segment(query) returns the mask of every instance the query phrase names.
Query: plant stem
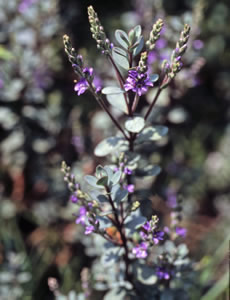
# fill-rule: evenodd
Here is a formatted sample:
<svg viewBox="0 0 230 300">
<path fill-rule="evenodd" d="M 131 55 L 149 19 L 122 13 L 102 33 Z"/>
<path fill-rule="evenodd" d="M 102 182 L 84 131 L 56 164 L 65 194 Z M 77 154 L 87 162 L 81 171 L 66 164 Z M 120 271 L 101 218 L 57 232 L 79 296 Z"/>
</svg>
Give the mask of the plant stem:
<svg viewBox="0 0 230 300">
<path fill-rule="evenodd" d="M 126 278 L 131 284 L 133 284 L 131 275 L 129 272 L 129 267 L 131 263 L 131 262 L 128 255 L 129 253 L 128 247 L 127 244 L 127 240 L 124 232 L 123 231 L 123 224 L 124 223 L 120 222 L 117 211 L 114 204 L 110 194 L 110 191 L 108 187 L 106 187 L 106 190 L 108 194 L 108 198 L 113 211 L 117 227 L 121 237 L 123 247 L 124 247 L 125 252 L 124 257 L 126 268 L 125 270 Z"/>
<path fill-rule="evenodd" d="M 104 103 L 102 98 L 96 93 L 94 88 L 92 84 L 93 83 L 88 82 L 89 84 L 91 93 L 93 94 L 96 99 L 98 103 L 102 108 L 103 109 L 104 109 L 111 119 L 115 125 L 121 132 L 124 136 L 126 140 L 129 140 L 129 138 L 124 131 L 120 125 L 117 121 L 113 116 L 107 107 Z"/>
<path fill-rule="evenodd" d="M 132 107 L 131 111 L 132 109 L 132 113 L 134 113 L 138 104 L 140 97 L 136 92 L 134 100 Z"/>
<path fill-rule="evenodd" d="M 147 112 L 144 118 L 146 121 L 153 108 L 162 90 L 162 89 L 163 88 L 159 87 L 155 96 L 150 106 L 149 107 Z"/>
</svg>

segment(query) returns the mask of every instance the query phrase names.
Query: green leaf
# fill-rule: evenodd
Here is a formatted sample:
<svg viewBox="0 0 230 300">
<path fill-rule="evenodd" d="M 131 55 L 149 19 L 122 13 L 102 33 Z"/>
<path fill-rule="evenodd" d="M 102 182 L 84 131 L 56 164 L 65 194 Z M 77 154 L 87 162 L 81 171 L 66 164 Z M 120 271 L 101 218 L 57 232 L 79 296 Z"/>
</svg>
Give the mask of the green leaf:
<svg viewBox="0 0 230 300">
<path fill-rule="evenodd" d="M 139 41 L 137 46 L 133 49 L 133 55 L 134 57 L 138 55 L 142 50 L 144 46 L 144 40 L 143 36 L 141 36 L 140 41 Z"/>
<path fill-rule="evenodd" d="M 138 264 L 135 271 L 137 274 L 137 279 L 142 283 L 146 285 L 152 285 L 156 283 L 157 281 L 157 277 L 154 269 L 149 267 L 145 265 L 142 265 Z"/>
<path fill-rule="evenodd" d="M 106 243 L 104 248 L 103 254 L 101 258 L 101 261 L 103 265 L 109 266 L 117 262 L 121 256 L 125 252 L 119 247 L 118 247 L 111 243 Z"/>
<path fill-rule="evenodd" d="M 96 168 L 96 177 L 99 178 L 105 176 L 107 176 L 108 175 L 105 169 L 100 165 L 99 164 Z"/>
<path fill-rule="evenodd" d="M 114 47 L 113 50 L 115 52 L 120 55 L 125 57 L 128 58 L 128 56 L 127 52 L 123 49 L 118 47 Z"/>
<path fill-rule="evenodd" d="M 140 25 L 137 25 L 136 27 L 130 30 L 128 35 L 130 43 L 130 45 L 132 45 L 136 44 L 139 39 L 141 35 L 141 32 L 142 30 Z"/>
<path fill-rule="evenodd" d="M 94 154 L 99 157 L 102 157 L 107 155 L 117 150 L 120 146 L 124 144 L 125 142 L 124 138 L 120 137 L 109 137 L 104 140 L 97 145 L 94 151 Z"/>
<path fill-rule="evenodd" d="M 108 176 L 109 181 L 111 181 L 111 177 L 112 178 L 114 173 L 112 168 L 110 166 L 106 165 L 105 167 L 104 165 L 104 168 Z"/>
<path fill-rule="evenodd" d="M 106 217 L 102 216 L 97 216 L 97 220 L 99 221 L 99 229 L 105 229 L 109 227 L 113 226 L 113 225 L 110 220 Z"/>
<path fill-rule="evenodd" d="M 5 60 L 12 60 L 14 57 L 12 53 L 4 47 L 2 46 L 0 46 L 0 59 Z"/>
<path fill-rule="evenodd" d="M 185 244 L 180 244 L 177 249 L 178 251 L 179 256 L 182 257 L 186 257 L 184 256 L 188 255 L 189 251 L 187 245 Z"/>
<path fill-rule="evenodd" d="M 120 87 L 106 87 L 102 89 L 102 93 L 107 95 L 110 94 L 122 94 L 126 91 L 122 90 Z"/>
<path fill-rule="evenodd" d="M 137 116 L 132 118 L 131 118 L 125 122 L 125 127 L 129 132 L 138 133 L 143 129 L 145 125 L 145 121 L 144 118 Z"/>
<path fill-rule="evenodd" d="M 84 178 L 87 183 L 93 187 L 101 189 L 101 188 L 105 188 L 102 186 L 97 185 L 98 179 L 95 177 L 90 175 L 86 175 Z"/>
<path fill-rule="evenodd" d="M 159 78 L 159 75 L 157 74 L 153 74 L 149 76 L 150 78 L 151 83 L 152 82 L 156 82 Z"/>
<path fill-rule="evenodd" d="M 136 140 L 137 145 L 139 143 L 140 143 L 152 141 L 156 141 L 160 139 L 168 133 L 168 128 L 165 126 L 157 125 L 159 126 L 150 126 L 145 128 L 138 136 Z"/>
<path fill-rule="evenodd" d="M 108 176 L 105 176 L 101 178 L 97 181 L 97 185 L 102 186 L 104 187 L 108 185 Z"/>
<path fill-rule="evenodd" d="M 114 185 L 118 183 L 119 183 L 122 173 L 119 169 L 118 171 L 116 171 L 113 175 L 111 179 L 112 184 Z"/>
<path fill-rule="evenodd" d="M 118 54 L 113 48 L 112 50 L 112 56 L 116 64 L 117 64 L 123 68 L 123 69 L 128 70 L 129 68 L 129 62 L 128 58 L 123 56 L 123 55 Z"/>
<path fill-rule="evenodd" d="M 128 195 L 128 191 L 122 188 L 121 187 L 119 184 L 117 184 L 113 186 L 111 192 L 111 196 L 112 200 L 118 204 L 121 202 L 122 202 L 127 199 Z"/>
<path fill-rule="evenodd" d="M 119 110 L 125 113 L 126 114 L 128 114 L 128 110 L 125 99 L 124 94 L 109 94 L 105 97 L 107 97 L 107 101 L 113 106 Z"/>
<path fill-rule="evenodd" d="M 142 30 L 141 26 L 139 25 L 137 25 L 134 29 L 136 39 L 137 39 L 141 36 Z"/>
<path fill-rule="evenodd" d="M 115 31 L 115 37 L 117 41 L 120 45 L 126 49 L 128 49 L 129 45 L 130 45 L 129 42 L 129 38 L 127 34 L 123 30 L 119 30 L 119 29 Z"/>
<path fill-rule="evenodd" d="M 135 174 L 140 177 L 147 176 L 157 176 L 161 171 L 161 167 L 156 165 L 157 166 L 150 166 L 152 165 L 139 169 L 137 169 Z"/>
<path fill-rule="evenodd" d="M 138 210 L 132 213 L 132 214 L 128 216 L 125 222 L 125 228 L 127 232 L 127 234 L 132 234 L 139 228 L 147 221 L 146 217 L 142 216 Z"/>
</svg>

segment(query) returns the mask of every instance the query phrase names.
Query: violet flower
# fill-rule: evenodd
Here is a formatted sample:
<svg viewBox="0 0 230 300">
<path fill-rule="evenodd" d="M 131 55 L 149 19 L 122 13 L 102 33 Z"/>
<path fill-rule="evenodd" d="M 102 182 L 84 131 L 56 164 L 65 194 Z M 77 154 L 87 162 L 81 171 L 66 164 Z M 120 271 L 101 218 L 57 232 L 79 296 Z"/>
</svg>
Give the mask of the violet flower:
<svg viewBox="0 0 230 300">
<path fill-rule="evenodd" d="M 78 96 L 82 94 L 87 90 L 89 85 L 86 79 L 84 78 L 80 79 L 76 84 L 75 83 L 74 90 L 77 92 Z"/>
<path fill-rule="evenodd" d="M 78 199 L 76 195 L 71 195 L 70 199 L 73 204 L 74 202 L 74 204 L 78 202 Z"/>
<path fill-rule="evenodd" d="M 132 174 L 132 170 L 131 170 L 127 167 L 124 168 L 124 173 L 128 175 L 131 175 Z"/>
<path fill-rule="evenodd" d="M 149 75 L 146 73 L 139 73 L 139 72 L 135 70 L 131 70 L 130 72 L 129 70 L 129 75 L 127 79 L 126 78 L 126 82 L 124 85 L 125 90 L 127 91 L 131 90 L 136 93 L 140 96 L 146 92 L 147 92 L 148 86 L 153 86 L 153 84 L 150 79 Z"/>
<path fill-rule="evenodd" d="M 148 254 L 147 253 L 147 243 L 143 242 L 142 243 L 137 245 L 137 246 L 132 249 L 132 253 L 138 258 L 146 258 Z"/>
<path fill-rule="evenodd" d="M 88 81 L 85 79 L 88 78 L 90 79 L 93 75 L 93 68 L 89 68 L 85 67 L 83 70 L 83 72 L 85 76 L 85 78 L 82 78 L 75 84 L 74 89 L 78 94 L 78 96 L 82 94 L 88 89 L 89 85 Z"/>
<path fill-rule="evenodd" d="M 76 220 L 76 224 L 80 224 L 85 225 L 86 219 L 87 210 L 86 209 L 83 205 L 81 208 L 80 206 L 79 214 L 78 218 Z"/>
<path fill-rule="evenodd" d="M 162 267 L 158 267 L 156 273 L 156 274 L 159 279 L 163 279 L 168 280 L 170 279 L 170 272 L 165 269 Z"/>
<path fill-rule="evenodd" d="M 177 227 L 176 226 L 175 231 L 178 236 L 180 236 L 184 238 L 186 235 L 187 231 L 188 230 L 182 227 Z"/>
<path fill-rule="evenodd" d="M 129 193 L 133 193 L 135 189 L 135 186 L 132 184 L 128 184 L 130 185 L 125 185 L 123 186 L 125 190 L 126 189 Z"/>
<path fill-rule="evenodd" d="M 163 237 L 165 233 L 162 231 L 157 231 L 159 232 L 154 232 L 153 235 L 153 241 L 155 245 L 159 243 L 160 240 L 163 240 Z"/>
<path fill-rule="evenodd" d="M 88 225 L 90 226 L 86 226 L 85 230 L 85 234 L 87 235 L 92 233 L 95 229 L 93 225 Z"/>
</svg>

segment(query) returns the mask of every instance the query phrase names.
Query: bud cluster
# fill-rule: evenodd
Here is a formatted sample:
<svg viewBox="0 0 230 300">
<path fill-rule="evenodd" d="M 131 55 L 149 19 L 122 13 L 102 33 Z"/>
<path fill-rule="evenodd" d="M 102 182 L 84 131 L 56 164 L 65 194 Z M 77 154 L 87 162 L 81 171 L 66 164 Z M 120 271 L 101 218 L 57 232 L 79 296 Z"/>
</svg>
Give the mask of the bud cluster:
<svg viewBox="0 0 230 300">
<path fill-rule="evenodd" d="M 165 88 L 167 86 L 171 79 L 173 79 L 180 70 L 181 70 L 182 66 L 181 58 L 182 56 L 185 52 L 187 48 L 187 44 L 189 37 L 190 30 L 190 26 L 186 24 L 185 23 L 183 31 L 181 33 L 179 41 L 176 43 L 176 47 L 173 51 L 171 57 L 171 63 L 169 64 L 167 60 L 164 60 L 162 64 L 162 68 L 168 78 L 167 82 L 162 85 L 162 88 Z"/>
<path fill-rule="evenodd" d="M 82 72 L 83 64 L 83 60 L 81 55 L 77 55 L 76 51 L 72 46 L 70 39 L 68 35 L 64 35 L 63 38 L 64 48 L 70 62 L 71 62 L 74 69 L 74 70 L 78 75 L 83 76 Z"/>
<path fill-rule="evenodd" d="M 88 15 L 90 26 L 90 30 L 92 33 L 92 37 L 96 40 L 97 46 L 98 49 L 102 51 L 102 53 L 108 55 L 111 51 L 111 47 L 112 49 L 113 45 L 106 36 L 103 26 L 101 24 L 97 14 L 92 6 L 89 6 L 88 9 Z"/>
<path fill-rule="evenodd" d="M 162 30 L 164 24 L 162 19 L 158 19 L 155 24 L 154 23 L 152 29 L 150 33 L 149 40 L 147 40 L 146 45 L 146 49 L 149 51 L 153 50 L 155 47 L 156 41 L 159 39 L 161 30 Z"/>
<path fill-rule="evenodd" d="M 144 52 L 142 52 L 141 55 L 138 66 L 138 71 L 139 69 L 140 73 L 144 73 L 147 72 L 147 61 L 148 55 L 146 51 Z"/>
<path fill-rule="evenodd" d="M 64 182 L 65 180 L 68 184 L 68 187 L 72 193 L 76 192 L 79 186 L 76 181 L 74 174 L 71 174 L 71 168 L 63 161 L 61 166 L 61 170 L 64 174 Z"/>
</svg>

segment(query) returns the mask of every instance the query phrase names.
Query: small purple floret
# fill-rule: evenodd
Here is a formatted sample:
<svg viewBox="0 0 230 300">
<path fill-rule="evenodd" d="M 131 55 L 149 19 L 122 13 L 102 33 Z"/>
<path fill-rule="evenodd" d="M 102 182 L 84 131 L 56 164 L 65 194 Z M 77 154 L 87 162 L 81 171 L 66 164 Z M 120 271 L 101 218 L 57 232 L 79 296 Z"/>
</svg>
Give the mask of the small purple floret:
<svg viewBox="0 0 230 300">
<path fill-rule="evenodd" d="M 167 271 L 162 267 L 158 267 L 156 272 L 156 276 L 157 275 L 159 279 L 163 279 L 168 280 L 170 279 L 170 273 Z"/>
<path fill-rule="evenodd" d="M 88 225 L 90 226 L 86 226 L 85 230 L 85 234 L 87 235 L 92 233 L 94 230 L 95 229 L 93 225 Z"/>
<path fill-rule="evenodd" d="M 176 227 L 175 230 L 177 234 L 178 235 L 184 238 L 186 235 L 187 231 L 188 230 L 182 227 Z"/>
<path fill-rule="evenodd" d="M 125 185 L 123 186 L 125 190 L 126 189 L 129 193 L 133 193 L 135 189 L 135 186 L 132 184 L 128 184 L 130 185 Z"/>
<path fill-rule="evenodd" d="M 81 208 L 80 206 L 79 214 L 78 218 L 76 220 L 76 224 L 80 224 L 85 225 L 87 211 L 85 207 L 83 205 Z"/>
<path fill-rule="evenodd" d="M 74 90 L 77 92 L 78 96 L 82 94 L 87 90 L 89 85 L 88 84 L 87 80 L 84 78 L 80 79 L 76 84 L 75 83 Z"/>
<path fill-rule="evenodd" d="M 153 240 L 154 244 L 158 244 L 160 240 L 163 240 L 163 237 L 165 233 L 163 231 L 160 231 L 153 233 Z"/>
<path fill-rule="evenodd" d="M 131 90 L 136 93 L 140 96 L 145 93 L 146 93 L 149 86 L 153 86 L 153 84 L 150 79 L 149 75 L 146 73 L 140 73 L 135 70 L 131 70 L 130 72 L 129 70 L 129 75 L 127 79 L 126 78 L 126 82 L 124 85 L 125 90 L 127 91 Z"/>
<path fill-rule="evenodd" d="M 148 254 L 147 253 L 147 243 L 143 242 L 142 243 L 137 245 L 137 246 L 133 248 L 132 253 L 138 258 L 146 258 Z"/>
<path fill-rule="evenodd" d="M 70 197 L 72 203 L 77 203 L 78 201 L 78 199 L 76 195 L 71 195 L 71 199 Z"/>
</svg>

